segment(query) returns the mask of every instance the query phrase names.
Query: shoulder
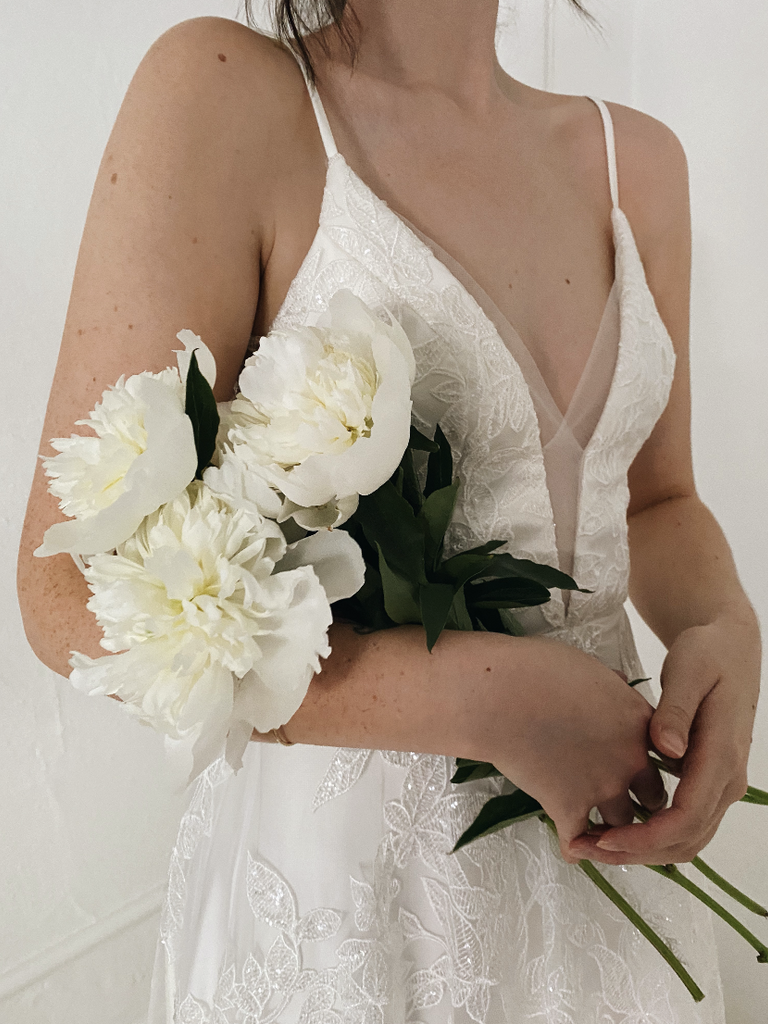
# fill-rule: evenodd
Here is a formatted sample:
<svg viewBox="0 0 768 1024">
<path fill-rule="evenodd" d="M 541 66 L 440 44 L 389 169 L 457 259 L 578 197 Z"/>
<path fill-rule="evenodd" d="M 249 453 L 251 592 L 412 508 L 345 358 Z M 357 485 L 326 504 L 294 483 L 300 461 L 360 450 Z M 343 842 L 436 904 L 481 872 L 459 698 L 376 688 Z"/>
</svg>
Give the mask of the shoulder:
<svg viewBox="0 0 768 1024">
<path fill-rule="evenodd" d="M 194 206 L 204 202 L 228 209 L 238 207 L 241 216 L 251 222 L 266 245 L 273 216 L 274 195 L 308 139 L 308 95 L 297 60 L 282 44 L 237 22 L 217 17 L 204 17 L 187 20 L 169 29 L 151 45 L 133 76 L 110 137 L 102 173 L 110 162 L 129 163 L 152 187 L 156 181 L 172 178 L 185 184 L 177 192 Z"/>
<path fill-rule="evenodd" d="M 688 170 L 685 152 L 677 135 L 663 122 L 636 109 L 615 102 L 606 102 L 613 125 L 620 206 L 631 222 L 640 250 L 651 249 L 676 225 L 684 230 L 689 217 Z M 604 133 L 601 116 L 595 104 L 587 96 L 550 95 L 557 115 L 556 120 L 570 160 L 588 182 L 598 182 L 602 203 L 608 198 L 608 174 Z"/>
<path fill-rule="evenodd" d="M 200 17 L 177 24 L 158 38 L 144 56 L 131 82 L 121 110 L 121 117 L 140 133 L 145 126 L 167 129 L 156 136 L 156 146 L 201 147 L 203 155 L 226 154 L 228 160 L 256 161 L 255 172 L 264 172 L 284 148 L 277 143 L 289 138 L 292 124 L 298 129 L 305 111 L 303 78 L 294 56 L 278 41 L 231 20 L 215 17 Z"/>
<path fill-rule="evenodd" d="M 674 233 L 687 234 L 690 219 L 688 165 L 683 145 L 672 129 L 661 121 L 636 109 L 616 103 L 607 103 L 614 127 L 620 203 L 633 228 L 641 254 L 650 255 Z"/>
<path fill-rule="evenodd" d="M 154 42 L 141 62 L 129 89 L 129 96 L 157 103 L 164 102 L 196 107 L 202 115 L 214 111 L 223 99 L 230 102 L 229 111 L 233 114 L 277 121 L 300 93 L 303 83 L 296 60 L 278 41 L 234 21 L 218 17 L 200 17 L 181 22 L 168 30 Z M 220 106 L 218 121 L 226 121 Z"/>
</svg>

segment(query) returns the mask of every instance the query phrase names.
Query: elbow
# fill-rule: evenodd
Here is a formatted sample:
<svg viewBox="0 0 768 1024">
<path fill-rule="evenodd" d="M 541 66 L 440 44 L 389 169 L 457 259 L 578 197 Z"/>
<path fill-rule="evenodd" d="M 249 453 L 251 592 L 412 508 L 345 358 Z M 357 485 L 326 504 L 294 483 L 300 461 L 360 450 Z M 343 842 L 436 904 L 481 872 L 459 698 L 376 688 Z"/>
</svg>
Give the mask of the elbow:
<svg viewBox="0 0 768 1024">
<path fill-rule="evenodd" d="M 86 620 L 85 607 L 89 595 L 84 580 L 67 555 L 43 559 L 33 557 L 33 545 L 25 543 L 23 537 L 17 563 L 17 597 L 25 636 L 35 656 L 48 668 L 64 678 L 68 678 L 70 672 L 69 659 L 77 638 L 76 620 Z M 73 578 L 72 569 L 78 578 Z"/>
<path fill-rule="evenodd" d="M 45 596 L 44 587 L 41 587 L 40 570 L 31 554 L 22 550 L 19 555 L 17 566 L 17 598 L 24 632 L 28 643 L 35 656 L 48 668 L 64 676 L 68 675 L 68 665 L 57 656 L 51 641 L 51 635 L 55 630 L 55 610 Z"/>
</svg>

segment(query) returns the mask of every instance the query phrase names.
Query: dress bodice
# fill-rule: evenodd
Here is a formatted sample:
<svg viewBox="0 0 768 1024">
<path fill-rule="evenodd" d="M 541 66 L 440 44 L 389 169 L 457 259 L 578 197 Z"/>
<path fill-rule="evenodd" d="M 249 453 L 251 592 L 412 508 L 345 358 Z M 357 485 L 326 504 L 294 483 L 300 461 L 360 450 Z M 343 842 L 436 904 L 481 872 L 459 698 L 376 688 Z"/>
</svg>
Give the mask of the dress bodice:
<svg viewBox="0 0 768 1024">
<path fill-rule="evenodd" d="M 506 541 L 511 554 L 558 566 L 564 545 L 572 556 L 564 567 L 588 593 L 570 593 L 567 605 L 557 590 L 548 604 L 520 614 L 525 629 L 565 638 L 617 667 L 615 637 L 626 630 L 623 614 L 630 571 L 626 515 L 629 497 L 626 473 L 667 403 L 675 362 L 674 347 L 651 294 L 629 221 L 619 206 L 612 123 L 605 103 L 595 100 L 603 118 L 611 189 L 618 333 L 617 348 L 594 428 L 582 447 L 570 439 L 570 452 L 558 448 L 546 463 L 552 426 L 544 424 L 532 371 L 505 343 L 495 322 L 466 286 L 419 233 L 359 178 L 336 148 L 317 89 L 309 88 L 329 161 L 317 233 L 272 325 L 274 329 L 315 323 L 336 290 L 348 286 L 383 318 L 397 318 L 411 337 L 417 365 L 413 413 L 416 426 L 431 434 L 438 420 L 450 443 L 461 487 L 446 544 L 451 553 L 494 539 Z M 572 508 L 573 534 L 569 544 L 558 546 L 553 497 L 561 469 Z"/>
<path fill-rule="evenodd" d="M 509 784 L 493 778 L 453 786 L 451 758 L 428 754 L 251 743 L 236 776 L 221 758 L 200 776 L 174 850 L 153 988 L 152 1024 L 635 1024 L 724 1024 L 711 921 L 688 895 L 644 868 L 606 867 L 606 876 L 673 945 L 708 993 L 704 1004 L 696 1006 L 657 953 L 574 866 L 565 863 L 546 827 L 534 817 L 452 853 L 453 844 L 486 802 Z M 551 410 L 524 350 L 505 343 L 503 326 L 477 288 L 357 176 L 336 149 L 318 94 L 309 88 L 329 162 L 317 233 L 271 327 L 314 325 L 336 290 L 347 286 L 385 319 L 398 318 L 414 344 L 417 372 L 412 401 L 415 424 L 429 433 L 439 421 L 451 444 L 461 486 L 448 542 L 451 553 L 494 539 L 505 540 L 511 553 L 554 565 L 558 563 L 555 487 L 571 472 L 563 504 L 573 504 L 573 576 L 589 593 L 573 593 L 567 606 L 556 591 L 550 603 L 520 614 L 525 628 L 576 645 L 632 678 L 642 675 L 625 611 L 629 566 L 627 535 L 628 468 L 667 403 L 675 363 L 672 344 L 650 292 L 629 222 L 619 206 L 611 119 L 601 100 L 611 190 L 615 267 L 612 302 L 618 330 L 604 381 L 574 419 Z M 574 441 L 558 465 L 551 443 L 563 427 Z"/>
</svg>

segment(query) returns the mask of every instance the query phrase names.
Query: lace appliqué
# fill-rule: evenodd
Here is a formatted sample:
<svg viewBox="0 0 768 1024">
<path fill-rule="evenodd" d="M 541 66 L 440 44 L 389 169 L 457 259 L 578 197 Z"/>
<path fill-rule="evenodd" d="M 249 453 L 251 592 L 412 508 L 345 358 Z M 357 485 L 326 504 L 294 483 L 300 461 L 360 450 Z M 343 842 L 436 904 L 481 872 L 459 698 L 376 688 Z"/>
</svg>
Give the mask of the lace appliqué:
<svg viewBox="0 0 768 1024">
<path fill-rule="evenodd" d="M 299 906 L 300 874 L 283 878 L 253 839 L 234 883 L 227 947 L 218 949 L 216 996 L 210 1006 L 193 986 L 177 988 L 175 1024 L 579 1024 L 722 1024 L 723 1014 L 710 921 L 687 897 L 648 870 L 606 869 L 611 880 L 677 948 L 709 997 L 695 1006 L 659 957 L 574 866 L 564 863 L 548 831 L 535 818 L 450 854 L 457 837 L 500 783 L 493 779 L 456 787 L 449 782 L 450 760 L 429 755 L 339 749 L 327 765 L 305 779 L 309 794 L 300 834 L 308 859 L 333 856 L 328 823 L 346 801 L 356 801 L 343 827 L 353 830 L 355 813 L 381 807 L 371 852 L 356 860 L 331 898 L 311 898 L 322 906 Z M 312 324 L 337 288 L 349 287 L 384 318 L 398 318 L 413 340 L 418 372 L 413 392 L 415 425 L 429 432 L 439 420 L 451 444 L 461 485 L 447 545 L 449 553 L 504 537 L 513 553 L 551 564 L 557 561 L 554 525 L 535 410 L 521 370 L 477 302 L 396 215 L 355 175 L 338 153 L 330 161 L 318 233 L 272 327 Z M 667 403 L 675 353 L 648 289 L 629 223 L 618 209 L 613 215 L 621 309 L 621 344 L 608 400 L 584 456 L 573 575 L 591 594 L 572 593 L 567 612 L 557 592 L 549 604 L 520 614 L 527 631 L 549 635 L 595 655 L 632 678 L 642 674 L 624 611 L 629 567 L 626 517 L 628 468 Z M 202 777 L 174 850 L 162 941 L 172 961 L 181 934 L 206 922 L 187 920 L 187 874 L 209 842 L 224 778 L 216 764 Z M 240 894 L 245 871 L 247 898 Z"/>
</svg>

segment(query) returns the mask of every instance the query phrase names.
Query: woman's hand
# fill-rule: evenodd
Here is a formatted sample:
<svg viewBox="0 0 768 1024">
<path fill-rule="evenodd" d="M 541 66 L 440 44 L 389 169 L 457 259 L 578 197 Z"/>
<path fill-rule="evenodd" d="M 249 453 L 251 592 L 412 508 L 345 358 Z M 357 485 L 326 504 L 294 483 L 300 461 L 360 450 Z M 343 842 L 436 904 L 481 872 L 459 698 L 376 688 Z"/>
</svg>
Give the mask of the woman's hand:
<svg viewBox="0 0 768 1024">
<path fill-rule="evenodd" d="M 503 664 L 498 666 L 499 684 L 494 690 L 495 700 L 489 701 L 478 746 L 478 758 L 489 761 L 528 794 L 538 800 L 557 826 L 563 858 L 574 863 L 584 854 L 573 850 L 572 842 L 589 828 L 589 812 L 596 806 L 607 823 L 621 827 L 634 819 L 629 790 L 652 812 L 666 804 L 666 793 L 658 770 L 650 764 L 648 730 L 654 708 L 617 673 L 605 667 L 596 659 L 564 644 L 537 636 L 515 641 L 528 646 L 530 660 L 526 666 L 518 661 L 514 672 L 524 672 L 525 686 L 510 678 Z"/>
<path fill-rule="evenodd" d="M 761 648 L 759 633 L 753 620 L 722 617 L 709 624 L 684 629 L 670 646 L 661 674 L 662 697 L 650 720 L 650 738 L 658 753 L 680 769 L 680 781 L 670 806 L 658 811 L 646 822 L 612 828 L 600 836 L 581 836 L 572 846 L 579 855 L 607 863 L 679 863 L 691 860 L 713 837 L 727 808 L 745 794 L 747 786 L 746 771 L 759 688 Z"/>
</svg>

